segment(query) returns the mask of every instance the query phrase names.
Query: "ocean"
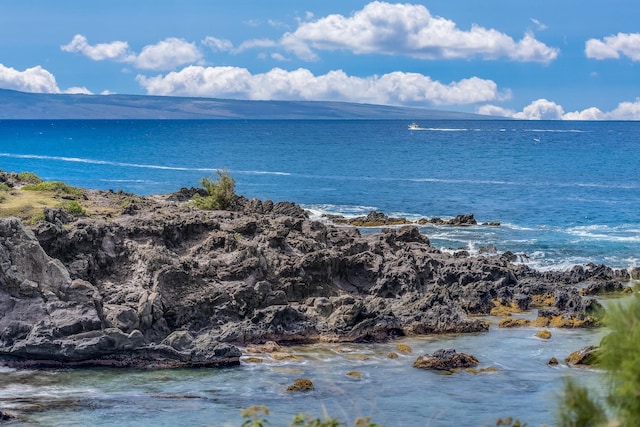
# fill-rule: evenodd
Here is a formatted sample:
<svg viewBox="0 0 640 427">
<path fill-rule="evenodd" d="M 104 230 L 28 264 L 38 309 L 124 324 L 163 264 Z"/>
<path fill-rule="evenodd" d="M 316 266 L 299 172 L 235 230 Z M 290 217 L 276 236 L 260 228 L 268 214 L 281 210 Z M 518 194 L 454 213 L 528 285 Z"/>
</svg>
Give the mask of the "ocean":
<svg viewBox="0 0 640 427">
<path fill-rule="evenodd" d="M 630 269 L 640 264 L 640 122 L 498 121 L 424 121 L 420 130 L 407 130 L 408 121 L 381 120 L 323 121 L 60 120 L 0 120 L 0 170 L 30 171 L 48 180 L 60 180 L 80 187 L 149 194 L 174 192 L 183 187 L 198 186 L 200 178 L 215 176 L 216 169 L 227 169 L 236 180 L 236 191 L 245 197 L 297 202 L 319 219 L 326 213 L 359 216 L 374 210 L 411 219 L 440 217 L 445 219 L 472 212 L 479 223 L 497 221 L 501 226 L 448 227 L 421 226 L 433 245 L 446 251 L 464 248 L 473 253 L 486 244 L 521 255 L 520 260 L 537 269 L 562 269 L 589 262 Z M 323 410 L 346 421 L 365 415 L 386 426 L 493 426 L 498 417 L 515 416 L 532 426 L 553 423 L 554 402 L 565 375 L 576 375 L 586 381 L 597 381 L 599 372 L 545 366 L 550 357 L 564 358 L 569 352 L 598 341 L 602 331 L 554 331 L 550 341 L 535 339 L 535 329 L 502 330 L 493 326 L 487 334 L 403 339 L 415 353 L 392 361 L 383 357 L 396 343 L 353 346 L 305 346 L 296 349 L 302 360 L 257 364 L 243 363 L 239 368 L 216 370 L 143 371 L 89 370 L 35 372 L 4 370 L 0 382 L 0 410 L 22 405 L 29 397 L 46 403 L 27 413 L 36 425 L 241 425 L 240 408 L 256 404 L 268 405 L 273 425 L 287 425 L 298 411 L 322 416 Z M 476 375 L 465 373 L 448 376 L 416 371 L 410 365 L 417 355 L 447 346 L 476 354 L 485 367 L 496 367 L 498 372 Z M 282 391 L 297 376 L 313 376 L 317 391 L 306 395 L 290 395 Z M 344 374 L 353 369 L 362 373 L 358 380 Z"/>
</svg>

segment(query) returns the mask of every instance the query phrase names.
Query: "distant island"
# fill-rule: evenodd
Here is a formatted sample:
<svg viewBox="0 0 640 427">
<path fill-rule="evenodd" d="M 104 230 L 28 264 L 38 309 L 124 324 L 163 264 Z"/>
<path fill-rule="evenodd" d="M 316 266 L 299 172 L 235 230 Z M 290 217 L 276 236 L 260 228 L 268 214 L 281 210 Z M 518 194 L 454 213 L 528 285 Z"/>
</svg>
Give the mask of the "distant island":
<svg viewBox="0 0 640 427">
<path fill-rule="evenodd" d="M 237 100 L 191 97 L 150 96 L 142 95 L 118 95 L 50 94 L 28 93 L 4 89 L 0 89 L 0 119 L 219 119 L 276 119 L 294 120 L 298 119 L 341 120 L 387 119 L 392 120 L 446 120 L 450 119 L 465 120 L 499 119 L 495 117 L 466 113 L 428 109 L 328 101 L 271 101 Z"/>
</svg>

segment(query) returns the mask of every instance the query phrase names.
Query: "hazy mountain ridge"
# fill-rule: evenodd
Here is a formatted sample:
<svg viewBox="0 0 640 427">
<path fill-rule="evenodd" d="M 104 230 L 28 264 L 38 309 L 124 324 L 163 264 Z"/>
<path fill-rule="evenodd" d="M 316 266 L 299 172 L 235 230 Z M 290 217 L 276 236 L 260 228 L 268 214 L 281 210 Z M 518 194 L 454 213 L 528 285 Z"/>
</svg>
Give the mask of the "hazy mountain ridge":
<svg viewBox="0 0 640 427">
<path fill-rule="evenodd" d="M 427 109 L 326 101 L 269 101 L 235 100 L 207 98 L 131 95 L 39 94 L 0 89 L 0 119 L 400 119 L 414 120 L 459 119 L 489 119 L 493 117 L 466 113 Z"/>
</svg>

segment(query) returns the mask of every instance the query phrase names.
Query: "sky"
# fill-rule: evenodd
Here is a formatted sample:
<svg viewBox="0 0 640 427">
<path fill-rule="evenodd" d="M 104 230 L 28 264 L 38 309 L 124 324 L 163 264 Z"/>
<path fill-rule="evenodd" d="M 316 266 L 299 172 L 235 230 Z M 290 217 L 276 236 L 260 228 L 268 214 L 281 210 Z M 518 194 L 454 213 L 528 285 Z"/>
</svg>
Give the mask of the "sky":
<svg viewBox="0 0 640 427">
<path fill-rule="evenodd" d="M 345 0 L 19 0 L 0 0 L 0 88 L 40 93 L 130 94 L 264 100 L 325 100 L 403 106 L 477 113 L 524 119 L 605 120 L 640 120 L 640 8 L 635 0 L 443 0 L 401 2 Z"/>
</svg>

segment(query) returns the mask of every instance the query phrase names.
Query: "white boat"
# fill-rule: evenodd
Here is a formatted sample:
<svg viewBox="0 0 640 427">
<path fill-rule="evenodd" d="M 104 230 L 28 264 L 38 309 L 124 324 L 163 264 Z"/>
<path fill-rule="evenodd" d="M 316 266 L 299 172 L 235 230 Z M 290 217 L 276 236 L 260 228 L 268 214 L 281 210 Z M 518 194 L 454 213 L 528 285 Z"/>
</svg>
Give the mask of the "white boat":
<svg viewBox="0 0 640 427">
<path fill-rule="evenodd" d="M 411 130 L 419 130 L 422 128 L 416 123 L 412 123 L 408 125 L 408 129 Z"/>
</svg>

